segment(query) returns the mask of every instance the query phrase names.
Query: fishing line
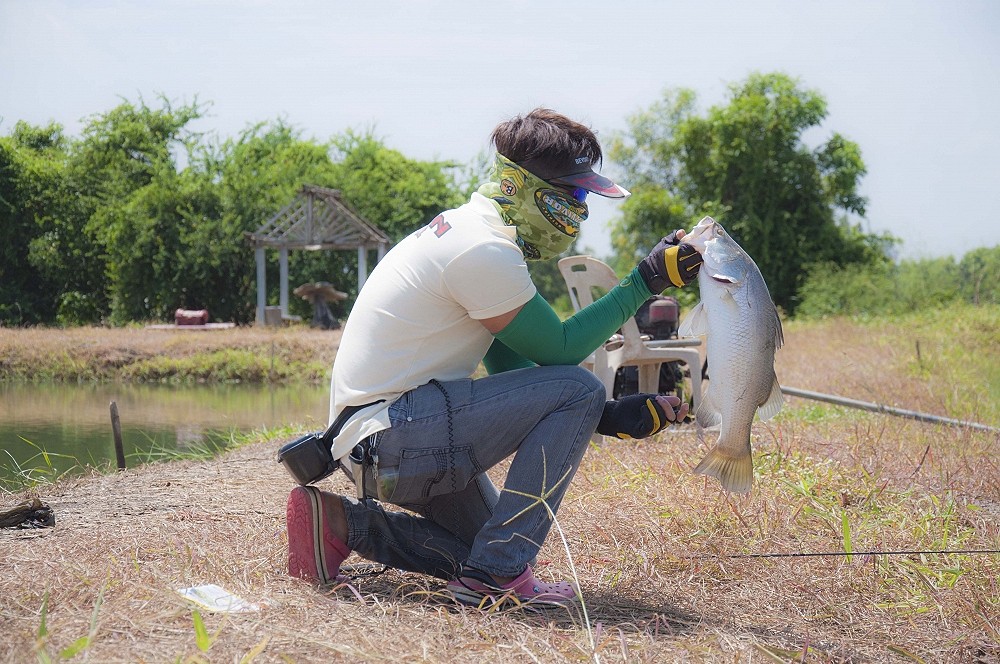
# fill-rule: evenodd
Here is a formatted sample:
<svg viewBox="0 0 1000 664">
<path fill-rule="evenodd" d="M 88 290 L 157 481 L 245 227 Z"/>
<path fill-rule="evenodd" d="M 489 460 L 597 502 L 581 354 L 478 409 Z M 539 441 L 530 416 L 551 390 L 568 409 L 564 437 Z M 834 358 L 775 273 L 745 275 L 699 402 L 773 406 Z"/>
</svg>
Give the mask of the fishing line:
<svg viewBox="0 0 1000 664">
<path fill-rule="evenodd" d="M 808 552 L 774 553 L 730 554 L 703 554 L 692 556 L 682 556 L 681 559 L 698 559 L 721 558 L 733 559 L 764 558 L 811 557 L 842 557 L 846 556 L 911 555 L 936 554 L 1000 554 L 1000 550 L 872 550 L 868 551 L 840 552 Z"/>
</svg>

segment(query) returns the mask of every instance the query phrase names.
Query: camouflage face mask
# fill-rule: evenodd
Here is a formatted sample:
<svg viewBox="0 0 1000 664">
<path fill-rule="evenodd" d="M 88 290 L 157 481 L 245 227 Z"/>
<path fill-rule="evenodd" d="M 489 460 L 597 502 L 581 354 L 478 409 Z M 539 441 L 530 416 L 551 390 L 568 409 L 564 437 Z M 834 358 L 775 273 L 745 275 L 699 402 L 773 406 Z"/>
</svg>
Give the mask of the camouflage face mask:
<svg viewBox="0 0 1000 664">
<path fill-rule="evenodd" d="M 547 260 L 559 255 L 568 249 L 579 233 L 580 225 L 588 216 L 588 208 L 585 202 L 578 202 L 569 194 L 557 189 L 498 153 L 495 162 L 490 181 L 479 187 L 478 192 L 494 201 L 506 225 L 516 227 L 518 243 L 526 260 Z"/>
</svg>

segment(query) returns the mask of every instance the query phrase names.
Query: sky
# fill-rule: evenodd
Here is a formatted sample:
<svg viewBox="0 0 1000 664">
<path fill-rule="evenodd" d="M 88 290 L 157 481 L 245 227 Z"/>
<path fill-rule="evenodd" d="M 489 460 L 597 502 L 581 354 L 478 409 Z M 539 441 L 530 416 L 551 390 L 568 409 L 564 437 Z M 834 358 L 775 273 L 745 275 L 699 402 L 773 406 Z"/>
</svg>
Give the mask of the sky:
<svg viewBox="0 0 1000 664">
<path fill-rule="evenodd" d="M 499 121 L 544 105 L 591 126 L 604 139 L 627 128 L 627 117 L 656 103 L 666 89 L 689 88 L 697 93 L 700 112 L 726 102 L 729 89 L 753 72 L 783 72 L 826 97 L 829 115 L 803 138 L 816 146 L 837 132 L 858 143 L 868 170 L 860 189 L 869 202 L 863 229 L 903 237 L 900 258 L 959 257 L 974 247 L 1000 245 L 1000 1 L 747 0 L 556 1 L 394 0 L 343 1 L 183 0 L 140 1 L 0 0 L 0 135 L 7 135 L 18 120 L 42 125 L 58 121 L 69 136 L 79 136 L 88 116 L 107 111 L 125 100 L 158 106 L 161 94 L 176 104 L 200 101 L 207 113 L 190 128 L 228 138 L 259 122 L 281 119 L 299 129 L 304 137 L 325 140 L 348 129 L 371 130 L 389 146 L 414 159 L 469 162 L 489 147 L 488 136 Z M 607 224 L 618 212 L 614 204 L 591 195 L 591 216 L 582 234 L 583 244 L 602 256 L 610 252 Z M 605 163 L 604 172 L 614 176 L 614 163 Z"/>
</svg>

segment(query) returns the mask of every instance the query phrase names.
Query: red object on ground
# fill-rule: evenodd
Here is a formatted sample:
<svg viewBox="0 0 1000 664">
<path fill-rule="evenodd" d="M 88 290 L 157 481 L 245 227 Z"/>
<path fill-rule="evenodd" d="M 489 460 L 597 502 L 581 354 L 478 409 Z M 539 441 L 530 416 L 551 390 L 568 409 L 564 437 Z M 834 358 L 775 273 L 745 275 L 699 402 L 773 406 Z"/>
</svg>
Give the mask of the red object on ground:
<svg viewBox="0 0 1000 664">
<path fill-rule="evenodd" d="M 208 310 L 193 310 L 177 309 L 175 312 L 175 325 L 204 325 L 208 323 L 209 319 L 209 314 Z"/>
</svg>

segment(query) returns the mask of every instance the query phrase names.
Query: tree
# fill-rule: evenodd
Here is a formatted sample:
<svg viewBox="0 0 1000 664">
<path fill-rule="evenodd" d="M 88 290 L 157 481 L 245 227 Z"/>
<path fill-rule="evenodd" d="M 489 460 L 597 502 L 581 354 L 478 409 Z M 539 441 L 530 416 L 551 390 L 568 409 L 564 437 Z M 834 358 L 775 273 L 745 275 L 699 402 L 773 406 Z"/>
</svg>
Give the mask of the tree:
<svg viewBox="0 0 1000 664">
<path fill-rule="evenodd" d="M 4 241 L 0 247 L 0 324 L 33 324 L 54 318 L 60 289 L 59 284 L 29 269 L 32 256 L 44 242 L 44 220 L 59 217 L 62 204 L 59 193 L 64 174 L 65 142 L 61 126 L 54 124 L 44 127 L 34 127 L 18 121 L 9 137 L 0 138 L 0 226 L 3 230 Z"/>
<path fill-rule="evenodd" d="M 173 110 L 166 101 L 164 109 L 151 109 L 142 103 L 135 105 L 125 102 L 108 112 L 91 117 L 81 140 L 61 139 L 51 141 L 53 162 L 58 164 L 59 177 L 45 179 L 36 177 L 34 183 L 44 188 L 48 202 L 45 210 L 27 208 L 38 230 L 30 238 L 27 259 L 17 264 L 18 273 L 47 286 L 52 294 L 53 306 L 34 322 L 50 322 L 53 318 L 63 324 L 98 321 L 110 312 L 114 264 L 108 250 L 128 219 L 123 210 L 133 193 L 148 185 L 157 172 L 174 168 L 172 153 L 181 140 L 183 127 L 200 113 L 196 105 Z M 44 143 L 39 134 L 29 145 L 37 148 Z M 127 247 L 117 252 L 129 254 Z"/>
<path fill-rule="evenodd" d="M 977 305 L 997 304 L 1000 294 L 996 285 L 1000 279 L 1000 246 L 991 248 L 981 247 L 969 252 L 958 261 L 951 256 L 913 260 L 903 260 L 898 263 L 856 264 L 841 267 L 828 263 L 814 265 L 800 290 L 801 303 L 797 310 L 798 316 L 815 318 L 840 315 L 863 316 L 902 314 L 925 309 L 937 309 L 951 302 L 962 301 Z"/>
<path fill-rule="evenodd" d="M 110 111 L 90 117 L 80 140 L 65 139 L 60 126 L 34 127 L 18 122 L 10 136 L 0 138 L 0 221 L 8 239 L 0 250 L 0 324 L 125 322 L 171 318 L 175 308 L 208 308 L 213 318 L 247 323 L 253 319 L 256 299 L 254 254 L 245 237 L 291 201 L 304 183 L 340 189 L 345 202 L 397 240 L 461 200 L 450 163 L 413 161 L 371 136 L 348 132 L 326 143 L 304 138 L 283 120 L 251 126 L 236 138 L 215 143 L 188 128 L 203 112 L 198 102 L 177 106 L 162 98 L 159 108 L 125 101 Z M 348 289 L 356 281 L 357 259 L 355 252 L 293 252 L 289 258 L 289 278 L 295 282 L 331 280 Z M 272 251 L 266 268 L 277 276 L 277 257 Z M 309 305 L 292 300 L 304 313 Z M 276 292 L 279 280 L 268 278 Z"/>
<path fill-rule="evenodd" d="M 457 202 L 455 188 L 446 163 L 414 161 L 389 148 L 373 135 L 348 131 L 324 143 L 303 139 L 297 131 L 281 122 L 253 127 L 237 140 L 228 142 L 220 154 L 222 181 L 225 191 L 223 205 L 227 228 L 238 229 L 239 233 L 252 231 L 292 200 L 302 184 L 314 184 L 339 190 L 345 204 L 396 240 L 430 221 L 436 214 Z M 331 281 L 339 288 L 352 294 L 357 280 L 357 253 L 342 251 L 297 251 L 289 253 L 289 279 L 294 284 L 312 281 Z M 253 304 L 255 284 L 252 252 L 244 253 L 245 263 L 236 273 L 240 275 L 246 302 Z M 268 251 L 269 299 L 277 299 L 277 253 Z M 292 299 L 292 311 L 311 316 L 308 303 Z M 247 252 L 246 244 L 229 243 L 223 246 L 238 246 Z M 253 311 L 251 306 L 244 314 L 252 319 Z"/>
<path fill-rule="evenodd" d="M 251 322 L 255 315 L 256 286 L 254 253 L 245 237 L 291 202 L 303 184 L 332 186 L 334 173 L 329 144 L 303 138 L 300 131 L 281 119 L 251 126 L 237 137 L 226 141 L 216 150 L 205 149 L 202 157 L 203 169 L 217 180 L 220 199 L 220 213 L 212 222 L 192 229 L 190 241 L 203 248 L 201 279 L 192 289 L 215 293 L 211 311 L 225 320 Z M 333 252 L 297 252 L 289 255 L 289 279 L 294 284 L 325 279 L 341 270 L 344 258 Z M 269 300 L 274 302 L 278 296 L 278 257 L 276 252 L 267 252 Z M 292 300 L 293 308 L 300 303 Z"/>
<path fill-rule="evenodd" d="M 363 217 L 376 225 L 396 242 L 418 228 L 428 223 L 439 213 L 464 202 L 452 172 L 455 166 L 448 162 L 428 162 L 413 160 L 387 147 L 371 133 L 360 134 L 353 131 L 348 131 L 332 139 L 334 167 L 334 188 L 339 189 L 344 200 Z"/>
<path fill-rule="evenodd" d="M 828 110 L 820 93 L 799 87 L 796 81 L 782 74 L 754 74 L 741 84 L 731 86 L 728 104 L 711 108 L 704 117 L 695 113 L 695 94 L 689 90 L 667 91 L 659 102 L 629 118 L 629 133 L 613 138 L 608 154 L 625 169 L 625 182 L 633 187 L 636 194 L 623 204 L 623 217 L 613 230 L 613 242 L 621 261 L 634 263 L 660 237 L 676 228 L 689 226 L 706 213 L 716 217 L 759 264 L 776 303 L 790 311 L 795 309 L 797 293 L 810 264 L 826 261 L 838 265 L 884 261 L 891 237 L 867 235 L 849 221 L 849 214 L 864 217 L 866 200 L 856 190 L 865 170 L 859 146 L 836 133 L 814 150 L 804 145 L 803 133 L 821 124 Z"/>
<path fill-rule="evenodd" d="M 976 305 L 992 303 L 996 304 L 1000 303 L 1000 245 L 989 248 L 981 247 L 973 250 L 964 255 L 958 265 L 960 283 L 964 299 Z"/>
</svg>

